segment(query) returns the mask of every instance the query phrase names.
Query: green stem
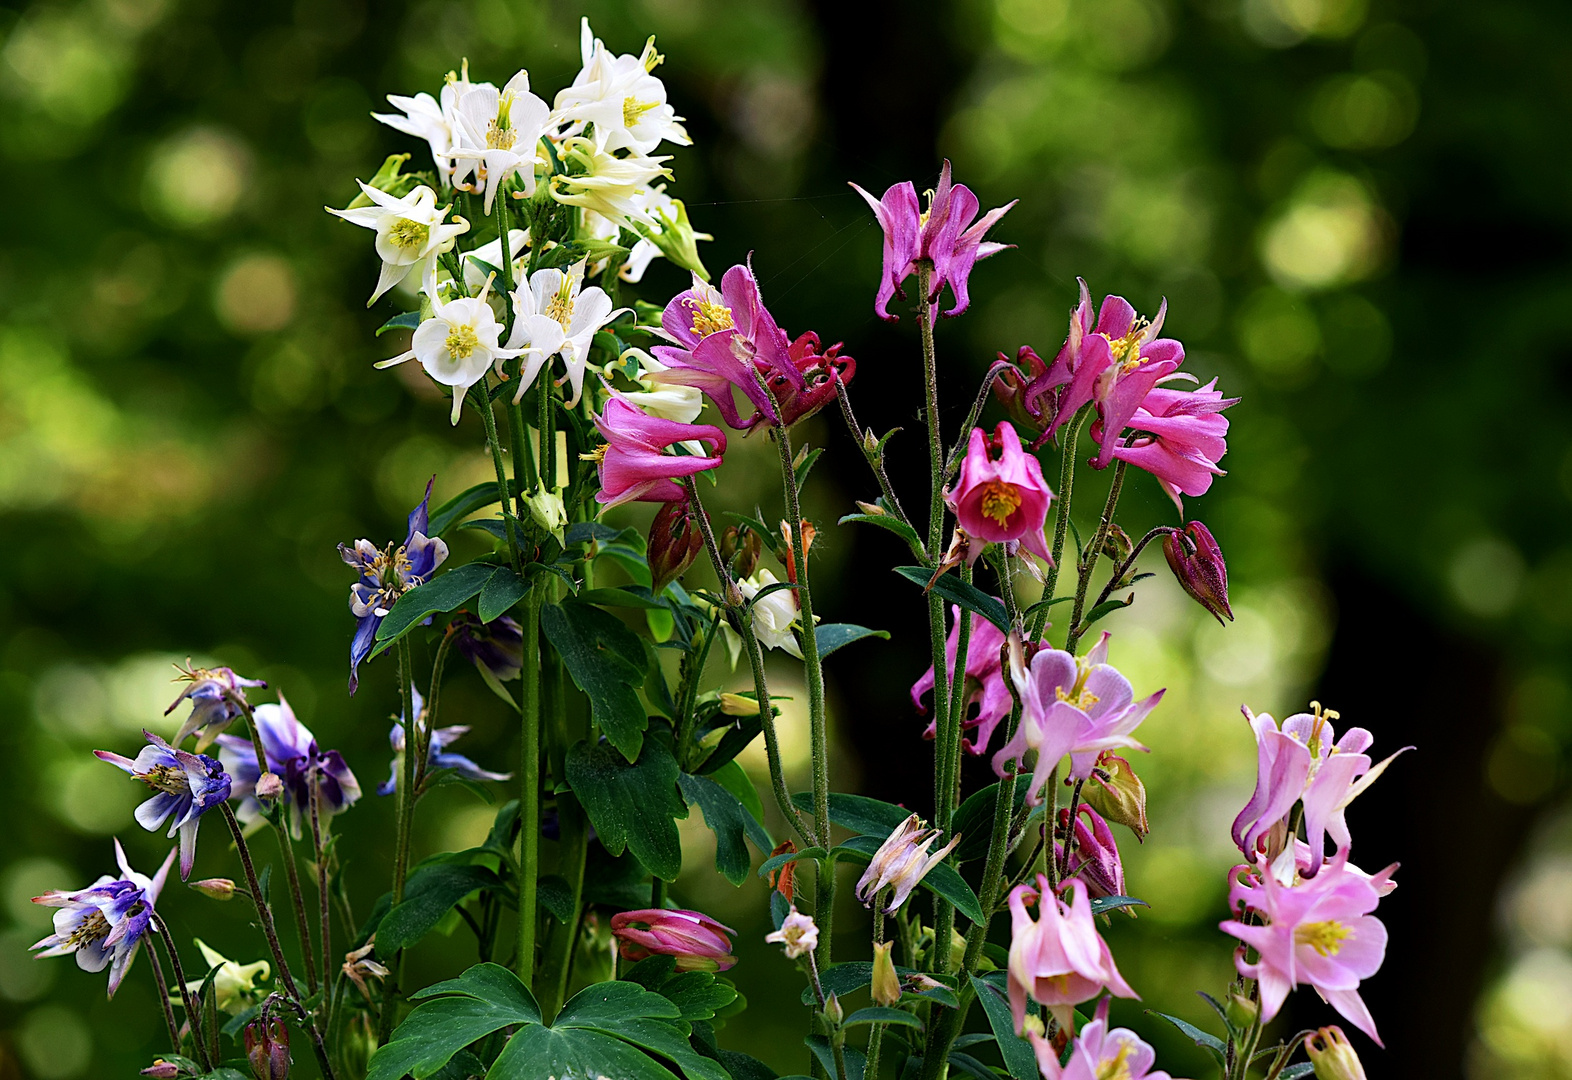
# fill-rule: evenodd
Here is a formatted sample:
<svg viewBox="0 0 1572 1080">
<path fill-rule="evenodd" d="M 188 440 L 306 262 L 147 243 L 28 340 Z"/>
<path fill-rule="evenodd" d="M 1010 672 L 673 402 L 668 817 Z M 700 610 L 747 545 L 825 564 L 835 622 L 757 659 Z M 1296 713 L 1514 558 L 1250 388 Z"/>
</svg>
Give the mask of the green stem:
<svg viewBox="0 0 1572 1080">
<path fill-rule="evenodd" d="M 320 955 L 322 959 L 324 987 L 330 982 L 331 962 L 331 898 L 328 861 L 320 812 L 320 799 L 321 775 L 319 770 L 312 774 L 310 797 L 310 818 L 315 859 L 317 866 L 317 883 L 319 891 L 319 929 Z M 324 1025 L 331 1025 L 331 993 L 326 993 L 323 999 L 326 1005 Z"/>
<path fill-rule="evenodd" d="M 471 395 L 481 415 L 488 445 L 491 451 L 498 490 L 498 499 L 503 512 L 505 532 L 510 555 L 512 569 L 522 577 L 522 565 L 519 545 L 515 529 L 515 514 L 510 512 L 509 484 L 486 380 L 482 379 L 471 390 Z"/>
<path fill-rule="evenodd" d="M 1075 600 L 1067 638 L 1066 651 L 1074 655 L 1078 645 L 1087 628 L 1081 625 L 1087 592 L 1105 541 L 1113 524 L 1113 517 L 1120 495 L 1128 464 L 1122 460 L 1116 466 L 1109 493 L 1096 533 L 1090 546 L 1083 554 L 1081 559 Z"/>
<path fill-rule="evenodd" d="M 1089 405 L 1081 408 L 1069 422 L 1062 452 L 1052 555 L 1052 562 L 1046 572 L 1042 600 L 1053 600 L 1058 580 L 1070 517 L 1075 471 L 1075 456 L 1079 433 L 1089 409 Z M 1050 609 L 1045 604 L 1035 616 L 1027 638 L 1032 643 L 1040 640 L 1046 626 Z"/>
<path fill-rule="evenodd" d="M 167 982 L 157 955 L 157 950 L 150 944 L 147 950 L 150 965 L 155 983 L 156 995 L 160 1002 L 165 1017 L 173 1053 L 180 1054 L 182 1049 L 182 1043 L 169 995 Z"/>
<path fill-rule="evenodd" d="M 187 1019 L 197 1060 L 205 1070 L 211 1070 L 213 1064 L 208 1055 L 206 1042 L 203 1037 L 201 1018 L 193 1001 L 174 940 L 161 916 L 155 910 L 150 912 L 151 924 L 155 934 L 162 940 L 171 965 L 172 973 L 180 994 Z M 167 996 L 167 989 L 161 989 L 161 993 Z M 150 945 L 149 952 L 153 952 Z"/>
<path fill-rule="evenodd" d="M 901 505 L 885 469 L 882 451 L 876 441 L 870 446 L 871 430 L 862 429 L 853 412 L 845 385 L 836 372 L 836 389 L 844 421 L 878 482 L 884 500 L 894 517 L 912 530 L 915 537 L 916 531 Z M 935 558 L 921 546 L 920 541 L 913 540 L 910 544 L 913 553 L 923 565 L 932 566 Z"/>
<path fill-rule="evenodd" d="M 947 840 L 951 832 L 958 794 L 962 747 L 962 722 L 964 710 L 965 672 L 971 633 L 971 616 L 963 611 L 958 622 L 955 671 L 950 672 L 951 691 L 945 710 L 939 714 L 939 723 L 946 733 L 942 741 L 943 755 L 939 765 L 943 773 L 942 793 L 944 798 L 936 804 L 935 825 Z M 935 952 L 934 971 L 947 971 L 955 918 L 954 905 L 934 894 Z M 972 567 L 962 566 L 961 580 L 970 585 L 972 578 Z"/>
<path fill-rule="evenodd" d="M 520 696 L 522 746 L 520 762 L 520 820 L 518 894 L 517 973 L 526 986 L 533 986 L 537 924 L 537 883 L 539 875 L 540 841 L 540 790 L 541 710 L 540 706 L 541 652 L 539 629 L 540 599 L 536 589 L 526 595 L 521 625 L 523 632 L 523 665 L 521 673 Z"/>
<path fill-rule="evenodd" d="M 864 1073 L 864 1080 L 877 1080 L 879 1062 L 885 1023 L 876 1023 L 871 1026 Z M 883 943 L 884 920 L 883 898 L 876 895 L 872 909 L 872 942 L 876 952 L 879 945 Z"/>
<path fill-rule="evenodd" d="M 414 733 L 418 725 L 418 718 L 413 715 L 413 675 L 411 653 L 408 636 L 398 639 L 397 650 L 400 694 L 402 703 L 401 714 L 405 729 L 405 747 L 399 783 L 399 801 L 395 855 L 392 883 L 393 904 L 398 904 L 403 900 L 408 868 L 414 807 L 417 795 L 415 782 L 416 766 L 416 737 Z"/>
<path fill-rule="evenodd" d="M 308 992 L 314 994 L 318 986 L 317 974 L 303 892 L 301 886 L 289 828 L 287 812 L 281 811 L 273 829 L 278 837 L 290 892 L 307 978 Z"/>
</svg>

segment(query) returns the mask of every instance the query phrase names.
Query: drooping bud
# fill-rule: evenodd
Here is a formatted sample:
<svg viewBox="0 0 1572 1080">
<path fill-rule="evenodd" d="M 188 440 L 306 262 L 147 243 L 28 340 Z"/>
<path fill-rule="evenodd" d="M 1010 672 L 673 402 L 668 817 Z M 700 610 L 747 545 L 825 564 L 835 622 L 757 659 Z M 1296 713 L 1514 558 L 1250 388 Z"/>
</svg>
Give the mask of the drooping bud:
<svg viewBox="0 0 1572 1080">
<path fill-rule="evenodd" d="M 1150 830 L 1146 814 L 1146 796 L 1144 785 L 1127 760 L 1114 755 L 1111 751 L 1104 751 L 1097 760 L 1090 783 L 1083 788 L 1083 800 L 1108 821 L 1129 827 L 1139 841 L 1143 841 Z"/>
<path fill-rule="evenodd" d="M 877 850 L 856 888 L 857 899 L 870 907 L 880 892 L 887 887 L 893 889 L 893 895 L 884 910 L 885 915 L 892 913 L 904 903 L 911 892 L 936 864 L 944 860 L 960 841 L 960 835 L 953 836 L 945 847 L 930 855 L 928 850 L 940 835 L 940 830 L 928 828 L 918 815 L 912 814 L 895 829 Z"/>
<path fill-rule="evenodd" d="M 825 1002 L 824 1011 L 825 1018 L 833 1025 L 838 1026 L 844 1022 L 845 1017 L 844 1010 L 839 1001 L 838 995 L 832 991 Z"/>
<path fill-rule="evenodd" d="M 260 799 L 270 799 L 277 798 L 283 791 L 283 780 L 275 773 L 268 771 L 261 775 L 255 785 L 255 795 Z"/>
<path fill-rule="evenodd" d="M 151 1066 L 140 1070 L 141 1075 L 152 1077 L 156 1080 L 170 1080 L 180 1075 L 180 1069 L 176 1064 L 159 1059 Z"/>
<path fill-rule="evenodd" d="M 1163 542 L 1164 553 L 1176 579 L 1185 591 L 1222 623 L 1233 618 L 1227 595 L 1227 570 L 1220 548 L 1205 525 L 1198 521 L 1191 521 L 1181 530 L 1167 534 Z"/>
<path fill-rule="evenodd" d="M 653 955 L 665 955 L 675 957 L 677 971 L 725 971 L 735 965 L 736 957 L 731 954 L 733 930 L 700 912 L 685 910 L 644 909 L 618 913 L 611 918 L 611 931 L 618 940 L 623 959 L 638 961 Z"/>
<path fill-rule="evenodd" d="M 1261 1009 L 1259 1003 L 1237 993 L 1230 993 L 1225 1010 L 1228 1022 L 1236 1030 L 1245 1031 L 1253 1026 Z"/>
<path fill-rule="evenodd" d="M 1075 846 L 1071 852 L 1068 865 L 1070 873 L 1079 876 L 1087 885 L 1091 898 L 1126 895 L 1120 854 L 1108 822 L 1084 802 L 1079 806 L 1074 827 Z M 1060 811 L 1058 834 L 1065 837 L 1064 843 L 1056 842 L 1055 846 L 1061 857 L 1070 832 L 1068 820 L 1069 812 L 1067 808 Z"/>
<path fill-rule="evenodd" d="M 746 527 L 728 526 L 719 542 L 722 558 L 735 576 L 743 578 L 751 577 L 756 567 L 762 550 L 762 541 L 756 532 Z"/>
<path fill-rule="evenodd" d="M 703 537 L 688 503 L 685 499 L 664 504 L 651 523 L 648 547 L 648 559 L 652 577 L 652 592 L 657 595 L 669 584 L 681 576 L 693 563 L 703 546 Z"/>
<path fill-rule="evenodd" d="M 760 708 L 756 699 L 742 694 L 722 693 L 720 697 L 721 711 L 724 715 L 736 717 L 747 717 L 759 715 Z"/>
<path fill-rule="evenodd" d="M 1366 1074 L 1358 1055 L 1339 1026 L 1321 1027 L 1305 1041 L 1306 1049 L 1318 1080 L 1366 1080 Z"/>
<path fill-rule="evenodd" d="M 711 235 L 696 232 L 689 219 L 685 206 L 681 200 L 670 199 L 654 209 L 654 214 L 660 226 L 659 230 L 641 233 L 651 242 L 675 265 L 698 274 L 701 279 L 708 281 L 709 275 L 697 250 L 697 240 L 711 240 Z"/>
<path fill-rule="evenodd" d="M 289 1051 L 289 1034 L 282 1019 L 263 1016 L 245 1027 L 244 1040 L 246 1055 L 256 1080 L 284 1080 L 288 1077 L 292 1061 Z"/>
<path fill-rule="evenodd" d="M 1035 434 L 1040 434 L 1045 426 L 1045 417 L 1034 413 L 1026 404 L 1027 391 L 1031 384 L 1047 372 L 1047 366 L 1038 354 L 1029 346 L 1023 345 L 1018 349 L 1013 366 L 1000 372 L 993 384 L 993 393 L 1012 421 Z M 1009 358 L 1000 352 L 999 359 L 1009 364 Z"/>
<path fill-rule="evenodd" d="M 899 1001 L 901 994 L 900 984 L 891 954 L 895 941 L 874 944 L 871 993 L 874 1003 L 883 1006 L 893 1006 Z"/>
<path fill-rule="evenodd" d="M 215 900 L 226 901 L 233 899 L 236 893 L 236 885 L 231 879 L 223 878 L 211 878 L 188 883 L 190 887 Z"/>
<path fill-rule="evenodd" d="M 561 494 L 541 488 L 526 496 L 524 500 L 534 522 L 547 532 L 552 534 L 561 542 L 564 528 L 567 523 L 567 513 Z"/>
<path fill-rule="evenodd" d="M 1117 565 L 1129 556 L 1133 548 L 1133 543 L 1127 533 L 1118 524 L 1110 524 L 1102 549 L 1103 554 L 1109 558 Z"/>
</svg>

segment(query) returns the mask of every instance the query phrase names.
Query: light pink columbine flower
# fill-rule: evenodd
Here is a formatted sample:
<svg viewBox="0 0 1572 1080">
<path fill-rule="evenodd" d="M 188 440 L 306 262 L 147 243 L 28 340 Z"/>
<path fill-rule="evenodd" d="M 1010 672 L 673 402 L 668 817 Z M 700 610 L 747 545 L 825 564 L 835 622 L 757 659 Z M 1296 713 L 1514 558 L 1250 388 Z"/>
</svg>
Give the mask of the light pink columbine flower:
<svg viewBox="0 0 1572 1080">
<path fill-rule="evenodd" d="M 933 867 L 944 861 L 961 840 L 960 834 L 954 835 L 946 845 L 935 852 L 928 851 L 941 834 L 940 830 L 928 827 L 917 814 L 912 814 L 893 831 L 877 850 L 855 890 L 858 900 L 871 907 L 880 893 L 887 887 L 892 889 L 892 895 L 883 913 L 890 914 L 899 908 Z"/>
<path fill-rule="evenodd" d="M 674 956 L 677 971 L 725 971 L 735 965 L 736 957 L 731 954 L 733 930 L 702 913 L 686 910 L 639 909 L 614 914 L 610 924 L 623 958 L 636 961 L 655 955 Z"/>
<path fill-rule="evenodd" d="M 675 502 L 686 498 L 686 491 L 673 480 L 720 466 L 726 446 L 725 433 L 713 425 L 686 424 L 650 416 L 614 392 L 603 412 L 593 422 L 607 443 L 596 451 L 601 487 L 595 500 L 609 507 L 629 501 Z M 709 443 L 713 456 L 664 454 L 666 448 L 683 442 Z"/>
<path fill-rule="evenodd" d="M 1025 452 L 1014 428 L 1008 421 L 1000 421 L 990 438 L 981 428 L 974 428 L 955 484 L 945 494 L 946 501 L 969 537 L 987 542 L 1016 543 L 1050 566 L 1052 562 L 1043 533 L 1049 505 L 1054 496 L 1043 477 L 1039 460 Z M 981 544 L 968 557 L 973 562 L 981 553 Z"/>
<path fill-rule="evenodd" d="M 1068 1062 L 1061 1067 L 1059 1053 L 1048 1039 L 1035 1030 L 1028 1030 L 1027 1036 L 1035 1052 L 1042 1077 L 1047 1080 L 1172 1080 L 1168 1072 L 1154 1069 L 1156 1057 L 1154 1049 L 1131 1030 L 1122 1028 L 1109 1028 L 1107 1016 L 1110 999 L 1104 998 L 1099 1004 L 1094 1018 L 1075 1041 Z"/>
<path fill-rule="evenodd" d="M 1127 895 L 1121 857 L 1109 823 L 1089 805 L 1080 803 L 1074 827 L 1076 843 L 1069 860 L 1068 874 L 1085 882 L 1092 898 Z M 1069 809 L 1060 809 L 1059 829 L 1066 835 L 1069 831 Z M 1064 842 L 1055 841 L 1055 850 L 1059 858 L 1063 858 Z"/>
<path fill-rule="evenodd" d="M 806 954 L 811 955 L 816 949 L 818 941 L 818 928 L 811 917 L 800 912 L 793 906 L 783 921 L 781 927 L 765 936 L 765 942 L 782 945 L 787 958 L 796 959 Z"/>
<path fill-rule="evenodd" d="M 1038 874 L 1036 888 L 1023 884 L 1012 890 L 1008 899 L 1012 917 L 1012 937 L 1008 955 L 1008 994 L 1017 1033 L 1022 1032 L 1028 997 L 1049 1008 L 1062 1027 L 1074 1032 L 1074 1005 L 1093 999 L 1105 989 L 1120 997 L 1139 998 L 1120 975 L 1105 941 L 1098 935 L 1087 889 L 1081 881 L 1071 879 L 1063 887 L 1063 897 L 1054 897 L 1045 876 Z M 1026 908 L 1035 904 L 1040 908 L 1040 917 L 1034 921 Z"/>
<path fill-rule="evenodd" d="M 855 183 L 850 184 L 871 206 L 884 233 L 883 271 L 874 310 L 884 321 L 898 321 L 887 309 L 892 297 L 906 298 L 901 284 L 914 272 L 919 259 L 933 263 L 929 300 L 935 320 L 938 313 L 938 298 L 944 285 L 948 282 L 956 305 L 944 313 L 948 318 L 960 315 L 969 306 L 968 279 L 974 263 L 1011 246 L 982 240 L 990 228 L 1014 205 L 1016 200 L 988 212 L 973 224 L 981 204 L 969 187 L 952 183 L 950 162 L 945 160 L 937 188 L 931 193 L 928 211 L 922 212 L 913 183 L 907 181 L 892 185 L 879 200 Z"/>
<path fill-rule="evenodd" d="M 1022 714 L 1014 738 L 993 757 L 993 769 L 1003 778 L 1005 762 L 1014 761 L 1018 772 L 1028 751 L 1037 753 L 1034 775 L 1025 796 L 1031 805 L 1039 805 L 1047 778 L 1065 755 L 1071 755 L 1070 778 L 1089 780 L 1102 752 L 1123 747 L 1146 750 L 1131 734 L 1163 697 L 1164 689 L 1136 702 L 1130 682 L 1106 662 L 1108 634 L 1104 633 L 1087 655 L 1076 657 L 1063 650 L 1043 649 L 1032 658 L 1029 667 L 1012 668 L 1011 677 L 1022 700 Z"/>
<path fill-rule="evenodd" d="M 1279 726 L 1269 714 L 1252 714 L 1247 706 L 1242 709 L 1258 741 L 1258 776 L 1254 793 L 1233 823 L 1232 836 L 1246 858 L 1253 859 L 1262 852 L 1272 861 L 1287 847 L 1287 821 L 1294 805 L 1302 800 L 1312 876 L 1320 869 L 1327 835 L 1338 849 L 1347 848 L 1351 841 L 1344 810 L 1380 775 L 1394 758 L 1411 747 L 1404 747 L 1372 768 L 1371 758 L 1365 752 L 1374 740 L 1369 730 L 1350 727 L 1339 741 L 1331 722 L 1339 715 L 1312 702 L 1313 712 L 1292 715 Z"/>
<path fill-rule="evenodd" d="M 1309 985 L 1337 1011 L 1380 1045 L 1375 1023 L 1357 991 L 1361 981 L 1374 975 L 1383 962 L 1387 939 L 1385 925 L 1369 914 L 1378 906 L 1382 887 L 1398 867 L 1394 864 L 1373 877 L 1348 867 L 1345 847 L 1312 878 L 1283 883 L 1269 870 L 1240 865 L 1233 870 L 1229 904 L 1232 911 L 1253 913 L 1259 924 L 1238 919 L 1221 922 L 1220 928 L 1257 952 L 1257 962 L 1247 963 L 1243 946 L 1236 952 L 1236 966 L 1241 975 L 1259 981 L 1263 1023 L 1273 1019 L 1295 985 Z"/>
<path fill-rule="evenodd" d="M 1214 476 L 1225 475 L 1216 463 L 1226 452 L 1226 436 L 1230 422 L 1221 413 L 1241 399 L 1225 397 L 1215 389 L 1216 378 L 1197 390 L 1179 390 L 1158 386 L 1148 391 L 1127 422 L 1133 434 L 1129 438 L 1105 440 L 1106 429 L 1101 419 L 1093 423 L 1091 435 L 1115 459 L 1125 461 L 1153 475 L 1183 515 L 1182 495 L 1199 496 L 1207 492 Z"/>
<path fill-rule="evenodd" d="M 964 676 L 969 682 L 964 701 L 966 712 L 962 723 L 963 731 L 972 731 L 972 739 L 963 739 L 962 745 L 970 754 L 979 755 L 987 751 L 995 728 L 1010 712 L 1013 702 L 1004 674 L 1001 656 L 1006 637 L 990 621 L 975 613 L 971 616 L 971 628 Z M 957 669 L 961 611 L 958 605 L 952 605 L 951 629 L 946 644 L 947 668 L 952 682 Z M 932 665 L 911 688 L 911 699 L 919 712 L 926 713 L 925 699 L 935 686 L 935 670 Z M 931 721 L 924 733 L 924 739 L 936 738 L 936 721 Z"/>
</svg>

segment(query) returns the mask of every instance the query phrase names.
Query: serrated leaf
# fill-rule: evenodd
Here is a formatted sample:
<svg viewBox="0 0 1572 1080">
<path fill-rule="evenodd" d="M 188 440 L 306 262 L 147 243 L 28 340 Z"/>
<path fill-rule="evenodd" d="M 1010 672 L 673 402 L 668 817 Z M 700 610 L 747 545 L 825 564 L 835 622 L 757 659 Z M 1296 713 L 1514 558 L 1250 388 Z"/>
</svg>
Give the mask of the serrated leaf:
<svg viewBox="0 0 1572 1080">
<path fill-rule="evenodd" d="M 947 863 L 939 863 L 932 867 L 922 880 L 920 886 L 942 897 L 954 905 L 959 912 L 976 924 L 985 920 L 975 893 L 955 869 Z M 859 861 L 870 860 L 882 842 L 883 838 L 865 835 L 849 838 L 846 843 L 835 849 L 835 853 L 848 853 Z"/>
<path fill-rule="evenodd" d="M 528 989 L 508 969 L 492 964 L 481 964 L 469 969 L 457 979 L 441 982 L 410 995 L 413 999 L 436 998 L 419 1004 L 396 1029 L 390 1041 L 372 1055 L 366 1080 L 399 1080 L 407 1074 L 425 1078 L 440 1069 L 455 1053 L 491 1033 L 514 1024 L 539 1025 L 540 1011 Z"/>
<path fill-rule="evenodd" d="M 816 639 L 821 660 L 845 646 L 868 637 L 877 637 L 887 640 L 891 637 L 888 631 L 870 629 L 853 624 L 834 623 L 816 627 Z"/>
<path fill-rule="evenodd" d="M 576 601 L 541 606 L 540 626 L 561 658 L 575 684 L 590 698 L 593 719 L 608 739 L 630 762 L 640 756 L 648 718 L 635 690 L 645 682 L 647 660 L 642 640 L 612 615 L 596 607 Z"/>
<path fill-rule="evenodd" d="M 476 562 L 457 567 L 403 594 L 379 626 L 376 633 L 376 646 L 370 657 L 378 656 L 430 615 L 455 610 L 476 596 L 499 568 L 489 564 Z"/>
<path fill-rule="evenodd" d="M 1016 1034 L 1009 1003 L 995 988 L 972 974 L 970 980 L 989 1022 L 1006 1068 L 1012 1080 L 1040 1080 L 1036 1057 L 1030 1043 Z"/>
<path fill-rule="evenodd" d="M 681 774 L 677 782 L 689 805 L 697 804 L 702 812 L 705 823 L 716 836 L 716 868 L 733 886 L 740 886 L 747 880 L 752 862 L 743 838 L 749 835 L 764 853 L 772 850 L 774 845 L 759 823 L 733 794 L 709 777 Z"/>
<path fill-rule="evenodd" d="M 678 793 L 679 768 L 670 751 L 660 741 L 647 739 L 637 761 L 629 764 L 613 747 L 581 741 L 568 750 L 565 772 L 569 784 L 578 797 L 606 850 L 615 857 L 628 850 L 649 870 L 664 881 L 673 881 L 681 868 L 681 842 L 675 820 L 689 815 Z"/>
<path fill-rule="evenodd" d="M 951 573 L 942 574 L 930 589 L 951 603 L 959 605 L 962 609 L 980 615 L 992 623 L 1003 633 L 1009 634 L 1010 626 L 1005 607 L 1001 601 L 985 593 Z M 932 569 L 916 566 L 895 567 L 896 573 L 926 589 L 932 576 Z"/>
</svg>

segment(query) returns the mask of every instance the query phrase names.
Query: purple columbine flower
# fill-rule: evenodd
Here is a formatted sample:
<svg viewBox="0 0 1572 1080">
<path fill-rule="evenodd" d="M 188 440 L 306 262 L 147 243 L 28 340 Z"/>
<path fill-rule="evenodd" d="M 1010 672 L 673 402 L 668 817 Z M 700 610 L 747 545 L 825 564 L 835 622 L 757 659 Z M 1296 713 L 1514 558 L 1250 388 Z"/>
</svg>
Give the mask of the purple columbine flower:
<svg viewBox="0 0 1572 1080">
<path fill-rule="evenodd" d="M 242 678 L 227 666 L 210 669 L 197 667 L 181 668 L 176 664 L 178 674 L 176 681 L 187 681 L 189 685 L 164 712 L 166 716 L 183 702 L 189 700 L 193 709 L 178 731 L 173 741 L 177 746 L 193 733 L 198 733 L 197 751 L 201 753 L 218 734 L 244 713 L 244 688 L 266 688 L 265 681 Z"/>
<path fill-rule="evenodd" d="M 429 500 L 435 477 L 428 483 L 424 498 L 408 517 L 408 531 L 404 543 L 396 548 L 390 542 L 385 549 L 378 549 L 367 539 L 358 539 L 353 546 L 340 544 L 338 549 L 344 562 L 360 571 L 360 579 L 351 587 L 350 608 L 358 621 L 351 647 L 351 671 L 349 689 L 352 696 L 358 688 L 358 666 L 371 653 L 379 624 L 403 593 L 426 582 L 447 557 L 448 547 L 442 539 L 427 536 Z"/>
<path fill-rule="evenodd" d="M 469 726 L 460 725 L 436 729 L 431 733 L 426 766 L 427 774 L 436 769 L 453 769 L 458 776 L 473 780 L 505 781 L 511 778 L 512 773 L 497 773 L 483 769 L 472 760 L 460 754 L 445 752 L 445 748 L 469 732 Z M 388 780 L 377 787 L 377 793 L 382 796 L 390 795 L 396 790 L 406 746 L 405 728 L 402 722 L 394 722 L 390 734 L 390 743 L 395 755 Z M 429 722 L 422 695 L 412 687 L 414 711 L 421 726 Z"/>
<path fill-rule="evenodd" d="M 180 832 L 180 878 L 187 881 L 193 868 L 200 817 L 229 798 L 232 782 L 218 760 L 205 754 L 194 754 L 174 747 L 146 729 L 143 733 L 149 743 L 134 760 L 109 751 L 95 751 L 95 756 L 120 768 L 156 792 L 135 810 L 136 822 L 151 833 L 159 829 L 167 819 L 171 820 L 167 836 Z"/>
<path fill-rule="evenodd" d="M 280 778 L 290 805 L 290 827 L 292 835 L 300 837 L 302 816 L 309 814 L 312 787 L 314 780 L 320 787 L 319 814 L 325 818 L 345 810 L 361 797 L 358 781 L 337 750 L 321 751 L 313 734 L 298 721 L 282 693 L 278 704 L 257 705 L 254 714 L 258 734 L 267 758 L 267 771 Z M 262 814 L 255 792 L 261 772 L 251 740 L 226 734 L 219 737 L 220 760 L 233 779 L 232 794 L 241 800 L 236 815 L 247 824 Z"/>
<path fill-rule="evenodd" d="M 483 675 L 502 683 L 520 676 L 523 660 L 522 627 L 512 616 L 502 615 L 488 624 L 469 612 L 463 610 L 454 619 L 451 624 L 456 635 L 455 644 L 459 651 L 481 671 Z"/>
<path fill-rule="evenodd" d="M 176 853 L 173 848 L 154 877 L 150 879 L 131 869 L 118 839 L 114 842 L 117 862 L 124 876 L 117 879 L 106 874 L 82 891 L 54 890 L 34 898 L 32 902 L 59 909 L 54 916 L 54 932 L 31 947 L 42 957 L 75 953 L 79 968 L 96 973 L 109 966 L 108 994 L 112 998 L 134 958 L 142 938 L 150 926 L 154 904 L 163 887 Z"/>
</svg>

